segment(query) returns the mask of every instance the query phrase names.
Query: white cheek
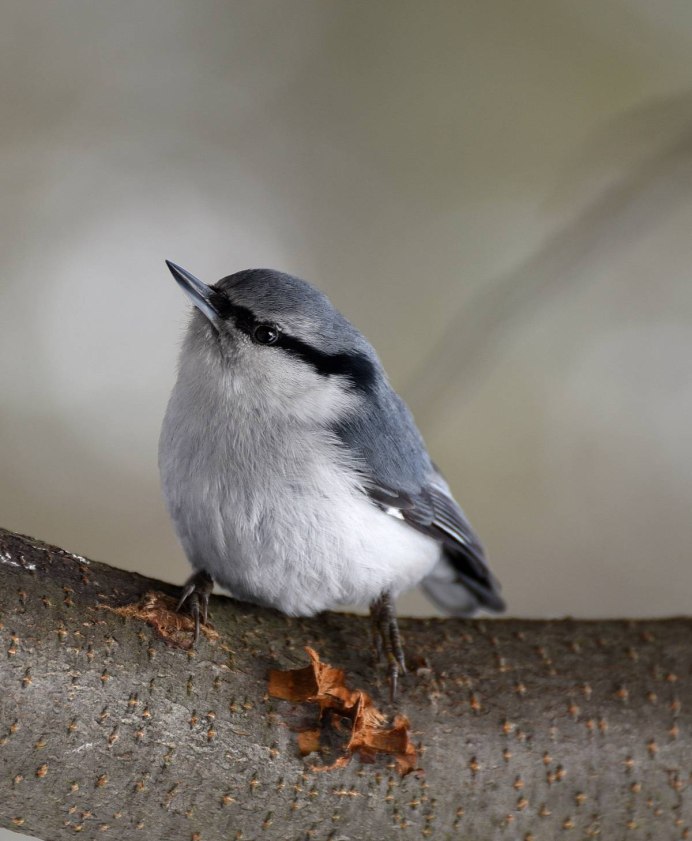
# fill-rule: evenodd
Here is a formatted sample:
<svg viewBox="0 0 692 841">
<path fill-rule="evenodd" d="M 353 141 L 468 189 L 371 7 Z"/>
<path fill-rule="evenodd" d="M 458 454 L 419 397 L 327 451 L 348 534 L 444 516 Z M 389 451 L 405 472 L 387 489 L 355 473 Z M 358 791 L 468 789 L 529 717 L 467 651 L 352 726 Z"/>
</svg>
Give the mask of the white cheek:
<svg viewBox="0 0 692 841">
<path fill-rule="evenodd" d="M 289 416 L 301 422 L 326 423 L 339 419 L 358 402 L 358 394 L 344 377 L 319 375 L 310 365 L 279 351 L 262 353 L 262 357 L 252 359 L 254 377 L 246 379 L 247 397 L 257 403 L 258 407 L 269 414 L 285 418 Z"/>
<path fill-rule="evenodd" d="M 326 423 L 337 420 L 356 405 L 358 399 L 357 395 L 341 377 L 325 377 L 315 373 L 312 377 L 313 382 L 306 384 L 303 379 L 303 389 L 296 389 L 291 401 L 291 414 L 299 420 Z"/>
<path fill-rule="evenodd" d="M 201 322 L 187 339 L 187 353 L 181 357 L 181 370 L 185 368 L 192 390 L 203 388 L 214 390 L 221 404 L 243 405 L 251 414 L 281 420 L 291 418 L 301 423 L 321 425 L 340 419 L 358 404 L 360 396 L 345 377 L 320 375 L 312 366 L 276 348 L 257 346 L 232 333 L 218 341 Z"/>
</svg>

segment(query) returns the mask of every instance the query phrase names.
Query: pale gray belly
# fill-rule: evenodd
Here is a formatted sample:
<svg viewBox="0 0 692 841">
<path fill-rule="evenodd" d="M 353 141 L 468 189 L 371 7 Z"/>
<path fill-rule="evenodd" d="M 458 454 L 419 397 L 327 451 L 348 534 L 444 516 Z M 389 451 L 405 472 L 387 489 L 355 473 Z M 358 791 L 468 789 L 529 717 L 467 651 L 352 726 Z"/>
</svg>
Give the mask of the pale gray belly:
<svg viewBox="0 0 692 841">
<path fill-rule="evenodd" d="M 207 571 L 218 583 L 239 599 L 271 606 L 293 615 L 309 615 L 344 604 L 369 603 L 387 589 L 396 593 L 415 585 L 434 565 L 440 556 L 439 544 L 376 508 L 358 488 L 356 478 L 325 458 L 317 459 L 305 455 L 299 465 L 284 465 L 258 483 L 247 477 L 241 481 L 232 470 L 199 472 L 169 483 L 164 476 L 164 490 L 181 543 L 193 567 Z"/>
</svg>

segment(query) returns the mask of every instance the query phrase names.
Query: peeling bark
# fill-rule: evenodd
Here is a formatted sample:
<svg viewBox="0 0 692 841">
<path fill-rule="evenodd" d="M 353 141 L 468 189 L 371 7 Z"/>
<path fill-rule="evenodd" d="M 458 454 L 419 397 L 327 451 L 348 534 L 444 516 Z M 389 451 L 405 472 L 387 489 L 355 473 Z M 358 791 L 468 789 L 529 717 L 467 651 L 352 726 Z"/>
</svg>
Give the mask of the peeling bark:
<svg viewBox="0 0 692 841">
<path fill-rule="evenodd" d="M 367 619 L 333 613 L 305 621 L 215 596 L 210 613 L 219 637 L 204 636 L 195 652 L 180 648 L 141 618 L 110 610 L 139 602 L 147 591 L 173 595 L 176 589 L 0 529 L 0 826 L 55 841 L 81 836 L 90 839 L 188 839 L 197 841 L 408 838 L 551 841 L 557 838 L 686 839 L 692 834 L 692 690 L 690 678 L 692 619 L 648 621 L 401 620 L 401 627 L 412 672 L 404 682 L 396 708 L 410 719 L 422 770 L 400 777 L 390 756 L 318 774 L 309 767 L 335 757 L 300 756 L 297 732 L 314 726 L 314 709 L 268 698 L 268 670 L 306 666 L 305 644 L 317 649 L 323 660 L 345 670 L 349 685 L 367 690 L 389 712 L 385 674 L 370 663 Z"/>
</svg>

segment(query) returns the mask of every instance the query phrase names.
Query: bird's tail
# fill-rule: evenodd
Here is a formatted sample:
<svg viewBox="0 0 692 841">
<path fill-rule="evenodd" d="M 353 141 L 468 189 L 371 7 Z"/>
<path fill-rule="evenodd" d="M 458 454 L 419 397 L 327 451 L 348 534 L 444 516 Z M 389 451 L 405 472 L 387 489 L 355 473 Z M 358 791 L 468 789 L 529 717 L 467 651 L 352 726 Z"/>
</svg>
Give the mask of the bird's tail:
<svg viewBox="0 0 692 841">
<path fill-rule="evenodd" d="M 482 577 L 477 574 L 465 574 L 457 558 L 451 559 L 445 554 L 429 574 L 420 584 L 427 596 L 449 615 L 470 616 L 480 609 L 501 613 L 505 608 L 505 604 L 499 592 L 499 585 L 486 567 Z"/>
</svg>

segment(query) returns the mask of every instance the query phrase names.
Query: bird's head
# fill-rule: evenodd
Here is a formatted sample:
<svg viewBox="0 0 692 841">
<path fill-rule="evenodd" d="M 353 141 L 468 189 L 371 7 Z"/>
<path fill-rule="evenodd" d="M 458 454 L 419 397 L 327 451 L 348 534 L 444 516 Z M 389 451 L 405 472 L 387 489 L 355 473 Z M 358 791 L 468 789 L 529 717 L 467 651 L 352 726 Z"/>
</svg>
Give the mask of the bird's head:
<svg viewBox="0 0 692 841">
<path fill-rule="evenodd" d="M 225 389 L 265 410 L 317 422 L 336 420 L 376 388 L 383 373 L 375 351 L 362 334 L 335 308 L 324 294 L 303 280 L 271 269 L 245 269 L 208 286 L 186 270 L 166 261 L 174 278 L 195 306 L 183 352 L 183 364 L 187 356 L 204 367 L 203 376 L 217 377 Z"/>
</svg>

